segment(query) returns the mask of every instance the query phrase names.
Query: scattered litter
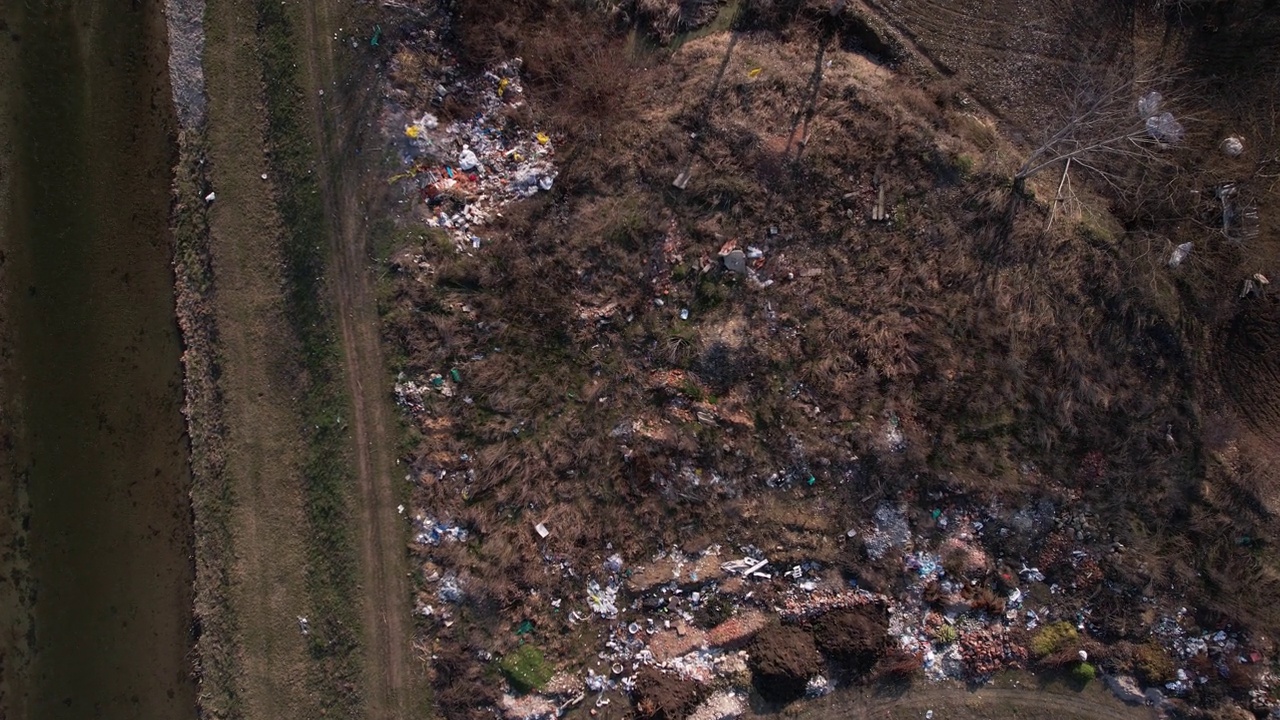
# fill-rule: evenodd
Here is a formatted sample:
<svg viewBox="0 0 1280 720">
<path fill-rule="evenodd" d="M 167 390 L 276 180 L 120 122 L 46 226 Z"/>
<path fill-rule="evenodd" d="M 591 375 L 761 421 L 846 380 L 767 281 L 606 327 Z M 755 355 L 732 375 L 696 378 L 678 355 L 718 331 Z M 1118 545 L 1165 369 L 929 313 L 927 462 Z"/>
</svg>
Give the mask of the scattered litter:
<svg viewBox="0 0 1280 720">
<path fill-rule="evenodd" d="M 213 202 L 216 198 L 216 192 L 210 192 L 204 198 L 207 203 Z"/>
<path fill-rule="evenodd" d="M 744 274 L 746 271 L 746 254 L 741 250 L 735 249 L 725 255 L 723 261 L 726 269 L 731 272 L 738 274 Z"/>
<path fill-rule="evenodd" d="M 1154 116 L 1157 112 L 1162 100 L 1162 94 L 1157 91 L 1150 91 L 1139 98 L 1137 102 L 1137 107 L 1139 116 L 1144 119 Z"/>
<path fill-rule="evenodd" d="M 1177 268 L 1189 255 L 1195 245 L 1191 242 L 1186 242 L 1177 246 L 1172 253 L 1168 262 L 1169 268 Z"/>
<path fill-rule="evenodd" d="M 479 162 L 475 152 L 471 150 L 469 146 L 464 146 L 458 160 L 459 166 L 462 170 L 470 171 L 474 169 L 478 166 Z"/>
<path fill-rule="evenodd" d="M 1146 133 L 1158 141 L 1168 143 L 1176 143 L 1181 141 L 1185 132 L 1183 127 L 1170 112 L 1165 112 L 1146 118 Z"/>
<path fill-rule="evenodd" d="M 396 138 L 405 169 L 388 180 L 393 184 L 409 181 L 410 192 L 421 197 L 427 211 L 426 224 L 449 231 L 457 246 L 478 249 L 476 229 L 488 225 L 510 202 L 552 189 L 555 176 L 553 138 L 544 132 L 511 131 L 500 117 L 508 108 L 523 105 L 523 88 L 519 78 L 521 61 L 517 59 L 499 64 L 475 80 L 463 83 L 452 91 L 442 85 L 436 88 L 441 95 L 454 91 L 472 98 L 478 110 L 473 116 L 442 126 L 434 115 L 425 112 L 413 120 L 404 120 L 402 137 Z"/>
<path fill-rule="evenodd" d="M 815 698 L 822 697 L 831 693 L 833 689 L 832 683 L 824 676 L 818 675 L 808 680 L 805 689 L 805 697 L 810 699 Z"/>
<path fill-rule="evenodd" d="M 549 536 L 550 532 L 546 525 L 540 522 L 535 525 L 535 530 L 540 537 L 544 539 Z"/>
<path fill-rule="evenodd" d="M 905 514 L 898 508 L 888 504 L 881 504 L 875 511 L 874 516 L 876 525 L 874 530 L 867 536 L 865 542 L 868 555 L 875 560 L 880 560 L 891 547 L 900 547 L 906 544 L 910 536 L 910 530 L 906 521 Z"/>
<path fill-rule="evenodd" d="M 507 720 L 540 720 L 557 717 L 559 712 L 558 706 L 549 699 L 539 694 L 526 694 L 519 697 L 504 693 L 501 700 L 503 716 Z"/>
<path fill-rule="evenodd" d="M 602 589 L 597 582 L 591 581 L 588 586 L 587 598 L 592 611 L 607 619 L 615 619 L 618 613 L 616 602 L 618 587 L 612 584 Z"/>
<path fill-rule="evenodd" d="M 677 175 L 677 176 L 673 182 L 673 186 L 681 190 L 685 190 L 690 180 L 690 175 L 689 171 L 683 171 Z"/>
<path fill-rule="evenodd" d="M 460 603 L 463 597 L 463 593 L 455 575 L 451 571 L 441 578 L 437 591 L 437 596 L 440 601 L 450 603 Z"/>
<path fill-rule="evenodd" d="M 607 571 L 613 573 L 617 573 L 621 572 L 624 564 L 622 557 L 618 554 L 613 554 L 605 561 L 604 566 Z"/>
<path fill-rule="evenodd" d="M 1232 157 L 1236 157 L 1242 154 L 1244 150 L 1242 138 L 1231 136 L 1224 139 L 1220 145 L 1220 149 L 1224 154 Z"/>
<path fill-rule="evenodd" d="M 439 545 L 442 541 L 451 542 L 465 542 L 469 536 L 468 531 L 460 526 L 439 521 L 429 516 L 418 514 L 414 519 L 418 531 L 413 538 L 417 544 L 433 546 Z"/>
<path fill-rule="evenodd" d="M 689 715 L 687 720 L 731 720 L 743 716 L 748 710 L 747 704 L 741 695 L 727 691 L 718 691 L 710 696 Z"/>
</svg>

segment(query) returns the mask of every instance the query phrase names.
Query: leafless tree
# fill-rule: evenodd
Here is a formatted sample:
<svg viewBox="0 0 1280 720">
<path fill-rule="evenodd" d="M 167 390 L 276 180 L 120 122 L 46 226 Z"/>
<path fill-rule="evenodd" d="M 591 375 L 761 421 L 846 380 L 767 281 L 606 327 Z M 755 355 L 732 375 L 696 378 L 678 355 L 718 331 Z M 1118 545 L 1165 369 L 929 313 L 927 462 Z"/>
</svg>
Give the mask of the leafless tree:
<svg viewBox="0 0 1280 720">
<path fill-rule="evenodd" d="M 1127 167 L 1159 160 L 1168 149 L 1182 140 L 1184 131 L 1179 119 L 1165 109 L 1166 101 L 1156 87 L 1169 87 L 1170 76 L 1141 75 L 1137 76 L 1116 70 L 1099 73 L 1099 66 L 1086 64 L 1081 76 L 1067 93 L 1069 99 L 1062 124 L 1047 134 L 1046 139 L 1030 153 L 1014 176 L 1015 188 L 1022 193 L 1028 178 L 1054 166 L 1063 166 L 1063 183 L 1073 166 L 1088 170 L 1118 190 L 1122 190 Z"/>
</svg>

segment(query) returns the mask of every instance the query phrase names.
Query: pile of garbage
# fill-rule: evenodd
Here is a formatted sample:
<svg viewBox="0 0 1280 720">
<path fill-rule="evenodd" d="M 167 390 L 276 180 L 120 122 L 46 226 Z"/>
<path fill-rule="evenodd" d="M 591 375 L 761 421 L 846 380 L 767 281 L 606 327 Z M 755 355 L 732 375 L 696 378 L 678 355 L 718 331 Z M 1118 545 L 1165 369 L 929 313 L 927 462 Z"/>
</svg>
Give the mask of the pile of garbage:
<svg viewBox="0 0 1280 720">
<path fill-rule="evenodd" d="M 517 58 L 497 65 L 474 79 L 459 81 L 450 92 L 469 99 L 476 108 L 471 117 L 444 124 L 431 112 L 397 114 L 400 138 L 396 141 L 405 170 L 388 179 L 390 183 L 404 186 L 406 193 L 418 197 L 425 224 L 446 230 L 459 250 L 481 248 L 481 229 L 500 216 L 507 204 L 552 189 L 557 173 L 551 136 L 543 132 L 515 129 L 504 113 L 524 104 L 520 74 L 521 60 Z"/>
<path fill-rule="evenodd" d="M 757 635 L 777 621 L 806 628 L 836 613 L 875 608 L 887 610 L 887 632 L 901 657 L 917 657 L 924 677 L 934 681 L 984 682 L 1003 670 L 1027 667 L 1031 634 L 1040 626 L 1064 620 L 1084 632 L 1090 610 L 1067 601 L 1053 605 L 1035 604 L 1053 595 L 1041 570 L 1023 563 L 1021 569 L 1002 571 L 1004 594 L 975 601 L 971 583 L 951 572 L 989 572 L 996 566 L 979 536 L 1030 523 L 1046 528 L 1056 521 L 1051 507 L 1008 512 L 993 507 L 986 512 L 939 508 L 928 514 L 931 528 L 918 534 L 904 507 L 883 502 L 873 514 L 873 521 L 844 535 L 849 538 L 862 534 L 866 553 L 895 551 L 905 589 L 892 594 L 876 593 L 824 571 L 820 563 L 793 560 L 781 564 L 755 545 L 742 545 L 730 556 L 715 544 L 696 554 L 674 549 L 659 552 L 642 565 L 632 564 L 610 547 L 576 600 L 556 599 L 551 603 L 558 611 L 569 610 L 570 625 L 595 624 L 601 629 L 595 661 L 573 675 L 585 690 L 570 700 L 603 707 L 619 694 L 636 694 L 639 680 L 655 671 L 716 691 L 694 712 L 693 717 L 723 718 L 740 716 L 752 677 L 751 663 Z M 1242 636 L 1228 630 L 1188 633 L 1194 622 L 1183 612 L 1161 618 L 1151 632 L 1184 667 L 1163 688 L 1148 690 L 1145 698 L 1187 695 L 1196 685 L 1209 682 L 1192 658 L 1207 655 L 1225 678 L 1228 663 L 1255 663 L 1262 660 Z M 548 689 L 520 701 L 504 700 L 507 717 L 554 717 L 564 709 L 564 698 Z M 440 578 L 435 599 L 445 604 L 435 613 L 447 624 L 449 607 L 463 598 L 457 577 Z M 832 691 L 832 682 L 817 674 L 806 681 L 803 696 L 818 697 Z M 1252 706 L 1269 710 L 1272 696 L 1261 689 L 1250 695 Z M 728 617 L 708 622 L 705 610 L 710 604 L 728 609 Z M 417 519 L 447 539 L 450 527 L 424 517 Z M 1058 552 L 1056 542 L 1046 542 L 1040 554 L 1050 558 Z"/>
<path fill-rule="evenodd" d="M 414 516 L 414 523 L 415 527 L 414 542 L 423 545 L 435 546 L 443 542 L 466 542 L 469 536 L 468 530 L 457 525 L 439 521 L 427 515 L 420 513 Z"/>
<path fill-rule="evenodd" d="M 454 398 L 461 379 L 460 371 L 453 369 L 448 374 L 432 373 L 424 380 L 415 380 L 408 377 L 402 372 L 398 374 L 393 390 L 397 404 L 419 423 L 428 415 L 425 398 L 435 393 L 445 398 Z"/>
<path fill-rule="evenodd" d="M 905 514 L 900 508 L 884 502 L 875 511 L 875 529 L 864 538 L 868 555 L 873 560 L 881 560 L 891 547 L 902 547 L 910 538 L 910 531 Z"/>
</svg>

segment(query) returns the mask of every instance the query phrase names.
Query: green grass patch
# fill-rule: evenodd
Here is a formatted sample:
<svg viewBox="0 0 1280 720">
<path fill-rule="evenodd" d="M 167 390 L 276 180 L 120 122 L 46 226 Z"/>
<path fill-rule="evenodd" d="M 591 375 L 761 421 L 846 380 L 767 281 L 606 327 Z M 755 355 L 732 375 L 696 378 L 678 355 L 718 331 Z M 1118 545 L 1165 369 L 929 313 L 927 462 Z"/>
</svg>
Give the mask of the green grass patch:
<svg viewBox="0 0 1280 720">
<path fill-rule="evenodd" d="M 499 666 L 503 673 L 518 691 L 525 693 L 538 689 L 552 678 L 553 672 L 541 651 L 533 645 L 526 643 L 504 657 L 499 661 Z"/>
<path fill-rule="evenodd" d="M 1097 670 L 1095 666 L 1087 662 L 1082 662 L 1070 671 L 1072 678 L 1078 683 L 1083 685 L 1088 683 L 1095 679 L 1097 675 Z"/>
<path fill-rule="evenodd" d="M 1064 649 L 1077 640 L 1079 636 L 1075 627 L 1066 621 L 1060 621 L 1043 627 L 1031 638 L 1030 649 L 1034 657 L 1044 657 Z"/>
<path fill-rule="evenodd" d="M 357 716 L 360 700 L 357 689 L 361 681 L 356 560 L 348 491 L 352 474 L 348 453 L 348 430 L 343 418 L 351 412 L 341 381 L 341 358 L 325 284 L 329 250 L 321 191 L 315 172 L 319 154 L 309 118 L 312 111 L 302 90 L 298 72 L 300 31 L 295 29 L 286 5 L 270 0 L 260 0 L 256 6 L 268 119 L 267 137 L 278 206 L 285 226 L 283 242 L 286 316 L 301 348 L 302 391 L 299 404 L 308 443 L 304 471 L 305 508 L 308 526 L 306 586 L 311 607 L 312 630 L 308 637 L 310 654 L 322 665 L 322 679 L 316 684 L 323 706 L 334 709 L 339 716 Z"/>
</svg>

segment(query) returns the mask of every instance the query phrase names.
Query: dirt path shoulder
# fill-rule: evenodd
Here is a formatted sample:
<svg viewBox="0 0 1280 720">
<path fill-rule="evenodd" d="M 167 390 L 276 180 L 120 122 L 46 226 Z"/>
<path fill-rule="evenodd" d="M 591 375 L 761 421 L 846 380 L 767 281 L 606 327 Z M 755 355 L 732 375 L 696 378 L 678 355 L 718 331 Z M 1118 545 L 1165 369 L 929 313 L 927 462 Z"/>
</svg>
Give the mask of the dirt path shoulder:
<svg viewBox="0 0 1280 720">
<path fill-rule="evenodd" d="M 1100 718 L 1119 720 L 1151 720 L 1158 716 L 1153 708 L 1124 705 L 1096 683 L 1080 692 L 1063 692 L 1032 688 L 984 687 L 973 690 L 957 687 L 927 686 L 911 689 L 900 695 L 890 694 L 885 695 L 855 691 L 840 692 L 816 702 L 799 705 L 785 714 L 799 720 L 825 720 L 836 718 L 851 720 L 902 720 L 922 718 L 931 710 L 933 720 L 1002 720 L 1018 718 L 1054 718 L 1060 720 L 1094 720 Z"/>
<path fill-rule="evenodd" d="M 308 50 L 302 75 L 315 105 L 316 137 L 321 139 L 320 183 L 325 200 L 332 252 L 330 272 L 345 365 L 345 377 L 352 406 L 352 435 L 357 486 L 352 518 L 356 522 L 362 596 L 362 625 L 365 635 L 366 716 L 372 718 L 405 718 L 424 705 L 422 670 L 410 658 L 412 631 L 405 555 L 406 529 L 396 510 L 394 435 L 396 426 L 391 415 L 389 379 L 383 362 L 362 195 L 361 165 L 352 151 L 353 124 L 361 121 L 374 94 L 341 76 L 334 38 L 350 5 L 344 0 L 302 3 L 303 44 Z"/>
<path fill-rule="evenodd" d="M 306 524 L 300 481 L 303 446 L 294 382 L 288 376 L 297 344 L 285 328 L 279 216 L 268 181 L 261 179 L 269 165 L 263 152 L 265 123 L 253 4 L 248 0 L 208 0 L 208 42 L 205 58 L 209 97 L 208 144 L 211 166 L 209 176 L 216 195 L 209 214 L 212 264 L 217 281 L 214 309 L 219 335 L 227 436 L 225 442 L 226 471 L 232 494 L 231 529 L 235 552 L 230 568 L 229 600 L 238 623 L 241 716 L 251 718 L 318 717 L 315 695 L 307 691 L 308 655 L 296 618 L 306 614 L 304 529 Z"/>
</svg>

